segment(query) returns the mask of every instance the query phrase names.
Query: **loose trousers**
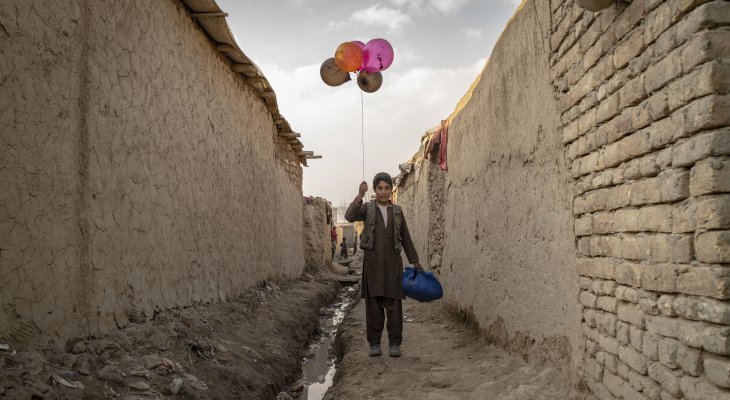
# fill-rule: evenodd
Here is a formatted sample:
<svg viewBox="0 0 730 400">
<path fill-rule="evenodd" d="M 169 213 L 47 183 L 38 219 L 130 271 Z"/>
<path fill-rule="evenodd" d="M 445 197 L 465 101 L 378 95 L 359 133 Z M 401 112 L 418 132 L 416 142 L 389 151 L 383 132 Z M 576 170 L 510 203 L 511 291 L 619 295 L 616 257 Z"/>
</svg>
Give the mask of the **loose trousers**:
<svg viewBox="0 0 730 400">
<path fill-rule="evenodd" d="M 402 341 L 403 320 L 402 305 L 402 300 L 378 296 L 376 297 L 366 297 L 366 319 L 367 339 L 370 344 L 380 344 L 384 324 L 387 317 L 387 327 L 389 343 L 401 345 Z"/>
</svg>

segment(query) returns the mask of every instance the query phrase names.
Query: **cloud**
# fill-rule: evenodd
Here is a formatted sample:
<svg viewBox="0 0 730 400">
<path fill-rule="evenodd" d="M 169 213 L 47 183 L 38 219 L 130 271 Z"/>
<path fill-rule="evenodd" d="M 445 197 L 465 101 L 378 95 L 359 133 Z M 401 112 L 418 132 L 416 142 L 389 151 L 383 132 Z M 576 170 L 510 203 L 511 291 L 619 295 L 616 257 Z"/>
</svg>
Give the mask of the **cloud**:
<svg viewBox="0 0 730 400">
<path fill-rule="evenodd" d="M 423 13 L 428 11 L 437 12 L 444 14 L 449 14 L 456 11 L 470 0 L 391 0 L 392 3 L 399 7 L 404 7 L 412 12 Z M 517 0 L 509 0 L 512 1 L 519 1 Z"/>
<path fill-rule="evenodd" d="M 398 55 L 398 62 L 404 62 L 409 64 L 413 64 L 421 62 L 424 60 L 424 57 L 418 54 L 407 48 L 402 49 L 400 48 L 395 48 L 394 53 Z"/>
<path fill-rule="evenodd" d="M 365 9 L 356 11 L 350 16 L 350 20 L 373 26 L 386 26 L 391 32 L 400 30 L 406 25 L 410 24 L 412 21 L 411 17 L 399 10 L 381 6 L 379 3 Z"/>
<path fill-rule="evenodd" d="M 463 4 L 467 3 L 468 0 L 430 0 L 429 2 L 439 11 L 446 14 L 453 12 L 459 9 Z"/>
<path fill-rule="evenodd" d="M 484 37 L 484 33 L 482 30 L 478 29 L 468 28 L 466 28 L 461 31 L 464 36 L 464 38 L 469 39 L 481 39 Z"/>
</svg>

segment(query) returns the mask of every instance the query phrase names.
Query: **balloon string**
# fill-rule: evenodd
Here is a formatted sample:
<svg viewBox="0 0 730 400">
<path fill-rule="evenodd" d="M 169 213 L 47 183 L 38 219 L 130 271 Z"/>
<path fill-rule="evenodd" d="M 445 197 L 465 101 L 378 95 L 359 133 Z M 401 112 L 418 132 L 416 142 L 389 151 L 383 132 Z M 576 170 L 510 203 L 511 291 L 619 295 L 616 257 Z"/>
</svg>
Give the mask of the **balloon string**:
<svg viewBox="0 0 730 400">
<path fill-rule="evenodd" d="M 361 136 L 362 158 L 362 180 L 365 181 L 364 177 L 365 169 L 365 158 L 364 135 L 364 109 L 363 92 L 361 89 L 360 93 L 361 101 Z"/>
</svg>

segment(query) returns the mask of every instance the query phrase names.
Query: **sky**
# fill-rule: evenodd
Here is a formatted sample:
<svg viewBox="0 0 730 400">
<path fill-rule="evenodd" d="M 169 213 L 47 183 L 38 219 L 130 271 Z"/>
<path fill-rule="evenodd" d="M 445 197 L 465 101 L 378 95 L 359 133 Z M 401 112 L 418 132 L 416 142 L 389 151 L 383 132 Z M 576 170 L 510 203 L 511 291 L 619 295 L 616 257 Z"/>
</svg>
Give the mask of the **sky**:
<svg viewBox="0 0 730 400">
<path fill-rule="evenodd" d="M 310 160 L 304 169 L 303 190 L 305 196 L 319 196 L 330 200 L 334 206 L 346 205 L 356 196 L 359 183 L 363 180 L 363 140 L 365 157 L 364 177 L 368 183 L 377 172 L 387 172 L 394 176 L 399 173 L 398 164 L 405 162 L 419 149 L 421 136 L 448 116 L 484 66 L 499 35 L 519 4 L 520 0 L 274 0 L 260 1 L 218 0 L 219 7 L 228 13 L 227 21 L 242 51 L 258 65 L 275 90 L 280 111 L 295 131 L 300 133 L 305 148 L 324 158 Z M 394 47 L 394 63 L 383 74 L 383 85 L 374 93 L 361 93 L 355 79 L 337 87 L 326 86 L 319 76 L 320 64 L 332 56 L 340 43 L 355 40 L 366 42 L 374 38 L 385 38 Z"/>
</svg>

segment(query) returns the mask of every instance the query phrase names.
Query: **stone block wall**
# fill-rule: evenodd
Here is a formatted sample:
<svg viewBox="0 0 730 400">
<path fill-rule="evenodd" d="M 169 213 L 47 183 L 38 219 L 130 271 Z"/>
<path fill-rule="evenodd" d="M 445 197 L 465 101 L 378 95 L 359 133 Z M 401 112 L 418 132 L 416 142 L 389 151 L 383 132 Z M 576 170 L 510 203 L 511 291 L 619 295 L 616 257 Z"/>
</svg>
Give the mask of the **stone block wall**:
<svg viewBox="0 0 730 400">
<path fill-rule="evenodd" d="M 601 400 L 622 399 L 730 399 L 730 200 L 730 1 L 648 0 L 620 1 L 595 14 L 577 7 L 572 1 L 551 0 L 552 22 L 550 72 L 559 103 L 562 139 L 574 186 L 573 212 L 582 310 L 581 370 L 591 392 Z"/>
<path fill-rule="evenodd" d="M 59 338 L 98 333 L 151 317 L 157 309 L 225 300 L 266 279 L 287 279 L 299 276 L 305 267 L 300 162 L 283 138 L 278 137 L 271 114 L 261 97 L 235 73 L 179 0 L 40 1 L 0 2 L 0 241 L 0 340 L 21 347 L 37 335 Z"/>
</svg>

